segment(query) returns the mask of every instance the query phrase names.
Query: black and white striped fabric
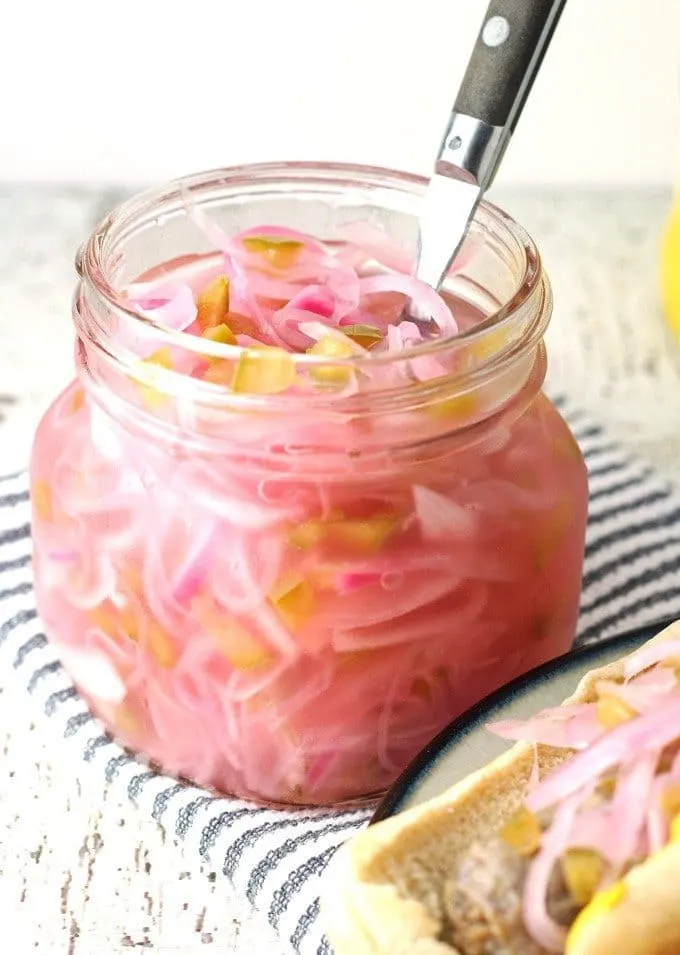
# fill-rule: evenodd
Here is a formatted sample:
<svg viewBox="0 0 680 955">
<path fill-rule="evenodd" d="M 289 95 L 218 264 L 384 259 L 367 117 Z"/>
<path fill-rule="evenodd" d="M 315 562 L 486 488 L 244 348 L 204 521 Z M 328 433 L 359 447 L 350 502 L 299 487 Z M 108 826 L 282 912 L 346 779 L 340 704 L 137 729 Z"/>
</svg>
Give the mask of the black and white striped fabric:
<svg viewBox="0 0 680 955">
<path fill-rule="evenodd" d="M 239 893 L 279 932 L 284 950 L 302 955 L 331 955 L 319 920 L 319 894 L 323 886 L 322 874 L 335 851 L 349 836 L 367 824 L 371 811 L 276 811 L 259 808 L 242 801 L 217 797 L 152 771 L 109 739 L 88 711 L 45 638 L 33 601 L 27 477 L 24 472 L 0 478 L 0 680 L 19 679 L 33 697 L 37 708 L 55 728 L 55 759 L 62 759 L 68 748 L 83 772 L 101 775 L 107 785 L 123 790 L 138 810 L 148 815 L 230 879 Z M 590 477 L 591 500 L 586 561 L 578 641 L 582 644 L 641 625 L 680 615 L 680 494 L 660 480 L 646 464 L 630 458 L 584 415 L 560 403 L 586 456 Z"/>
</svg>

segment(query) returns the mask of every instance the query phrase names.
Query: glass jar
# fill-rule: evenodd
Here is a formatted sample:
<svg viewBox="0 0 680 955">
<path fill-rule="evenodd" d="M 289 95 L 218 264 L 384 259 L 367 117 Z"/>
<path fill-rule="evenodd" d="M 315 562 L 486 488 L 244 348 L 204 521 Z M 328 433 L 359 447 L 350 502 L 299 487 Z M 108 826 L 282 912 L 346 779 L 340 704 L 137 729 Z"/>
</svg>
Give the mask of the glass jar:
<svg viewBox="0 0 680 955">
<path fill-rule="evenodd" d="M 103 221 L 78 253 L 75 304 L 77 379 L 52 405 L 37 431 L 31 467 L 37 601 L 46 630 L 90 705 L 115 736 L 168 771 L 223 792 L 273 803 L 329 805 L 380 794 L 435 732 L 494 688 L 571 647 L 577 620 L 587 506 L 586 472 L 580 451 L 561 415 L 540 391 L 547 365 L 543 338 L 553 303 L 536 247 L 522 228 L 497 208 L 483 202 L 470 231 L 461 268 L 447 279 L 446 291 L 461 329 L 456 337 L 425 343 L 407 353 L 340 359 L 294 354 L 297 394 L 255 394 L 181 374 L 181 358 L 209 349 L 206 360 L 231 368 L 258 357 L 239 348 L 163 328 L 132 310 L 120 289 L 140 277 L 219 269 L 219 258 L 186 212 L 190 203 L 230 233 L 266 222 L 297 228 L 330 242 L 341 239 L 346 223 L 368 220 L 413 249 L 423 180 L 400 173 L 354 166 L 295 164 L 250 166 L 199 175 L 126 201 Z M 179 356 L 172 369 L 140 361 L 132 340 Z"/>
</svg>

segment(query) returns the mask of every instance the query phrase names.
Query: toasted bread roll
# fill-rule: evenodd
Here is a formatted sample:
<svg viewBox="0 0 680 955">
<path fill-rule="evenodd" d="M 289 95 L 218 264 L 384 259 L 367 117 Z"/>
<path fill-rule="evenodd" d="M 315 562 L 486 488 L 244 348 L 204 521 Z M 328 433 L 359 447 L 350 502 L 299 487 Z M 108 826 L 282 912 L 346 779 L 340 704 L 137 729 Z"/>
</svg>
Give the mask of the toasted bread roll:
<svg viewBox="0 0 680 955">
<path fill-rule="evenodd" d="M 533 747 L 520 742 L 482 769 L 459 782 L 441 796 L 372 827 L 350 840 L 334 858 L 322 900 L 322 917 L 336 955 L 486 955 L 536 955 L 543 951 L 528 938 L 511 911 L 510 922 L 519 930 L 515 939 L 505 937 L 502 948 L 489 936 L 487 948 L 466 951 L 455 946 L 471 942 L 453 935 L 450 926 L 451 897 L 445 893 L 451 877 L 475 843 L 490 845 L 503 824 L 523 804 L 534 759 Z M 680 849 L 674 844 L 633 869 L 624 880 L 626 895 L 621 903 L 602 913 L 588 906 L 578 918 L 569 935 L 568 955 L 680 955 Z M 622 678 L 623 660 L 589 672 L 565 704 L 594 702 L 596 681 Z M 571 752 L 539 745 L 538 760 L 541 777 L 570 757 Z M 680 621 L 659 634 L 653 641 L 680 640 Z"/>
</svg>

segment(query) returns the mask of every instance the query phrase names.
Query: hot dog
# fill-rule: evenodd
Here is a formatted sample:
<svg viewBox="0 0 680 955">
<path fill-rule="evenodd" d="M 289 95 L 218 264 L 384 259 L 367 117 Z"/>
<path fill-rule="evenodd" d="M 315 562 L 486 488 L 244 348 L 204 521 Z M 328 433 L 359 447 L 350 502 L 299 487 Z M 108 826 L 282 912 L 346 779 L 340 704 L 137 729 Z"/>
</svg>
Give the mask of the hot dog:
<svg viewBox="0 0 680 955">
<path fill-rule="evenodd" d="M 565 704 L 523 723 L 496 724 L 490 731 L 519 742 L 500 757 L 430 802 L 369 828 L 345 845 L 334 858 L 322 900 L 322 914 L 336 955 L 534 955 L 680 955 L 680 622 L 676 622 L 634 654 L 587 674 Z"/>
</svg>

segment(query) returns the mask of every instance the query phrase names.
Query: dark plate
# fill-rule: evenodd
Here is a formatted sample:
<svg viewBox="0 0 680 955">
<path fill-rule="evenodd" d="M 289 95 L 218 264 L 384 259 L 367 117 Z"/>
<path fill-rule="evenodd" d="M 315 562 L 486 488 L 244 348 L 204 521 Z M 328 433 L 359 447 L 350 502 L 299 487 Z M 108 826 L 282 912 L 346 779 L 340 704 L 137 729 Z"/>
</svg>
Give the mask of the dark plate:
<svg viewBox="0 0 680 955">
<path fill-rule="evenodd" d="M 557 705 L 572 693 L 582 676 L 589 670 L 606 664 L 634 650 L 672 622 L 664 621 L 608 638 L 586 648 L 572 652 L 537 668 L 492 694 L 453 722 L 436 736 L 408 766 L 380 803 L 371 821 L 376 822 L 418 805 L 440 794 L 464 777 L 480 768 L 501 753 L 510 744 L 488 732 L 484 727 L 494 720 L 527 718 L 545 708 Z"/>
</svg>

